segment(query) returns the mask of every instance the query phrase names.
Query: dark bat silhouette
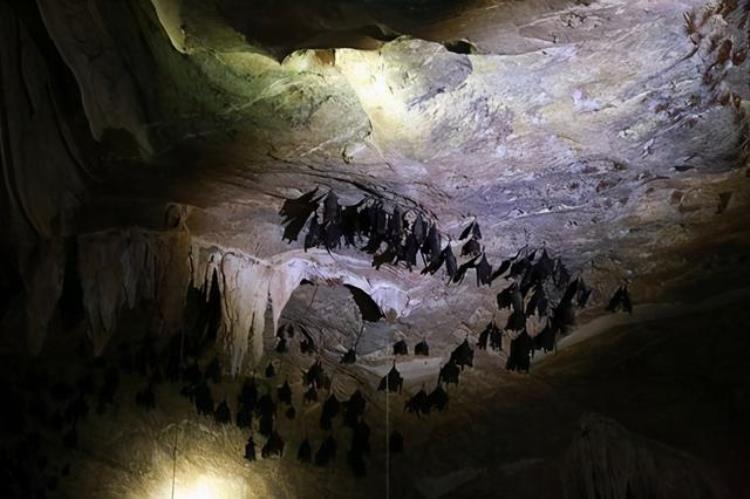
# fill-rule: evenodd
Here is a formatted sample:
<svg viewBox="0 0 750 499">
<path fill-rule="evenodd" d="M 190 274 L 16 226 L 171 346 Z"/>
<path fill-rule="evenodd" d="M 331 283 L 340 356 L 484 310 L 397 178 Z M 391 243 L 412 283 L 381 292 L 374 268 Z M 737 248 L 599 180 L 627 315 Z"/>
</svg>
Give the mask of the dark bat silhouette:
<svg viewBox="0 0 750 499">
<path fill-rule="evenodd" d="M 240 405 L 236 415 L 236 423 L 237 427 L 242 428 L 248 428 L 252 426 L 252 409 L 246 405 Z"/>
<path fill-rule="evenodd" d="M 518 298 L 516 295 L 519 291 L 517 283 L 514 282 L 500 292 L 497 296 L 497 301 L 498 307 L 501 311 L 506 308 L 510 308 Z"/>
<path fill-rule="evenodd" d="M 554 273 L 554 281 L 557 287 L 560 288 L 567 286 L 570 280 L 570 274 L 564 264 L 559 257 L 556 261 L 556 265 Z"/>
<path fill-rule="evenodd" d="M 401 339 L 393 345 L 393 351 L 394 355 L 408 355 L 408 347 L 405 341 L 406 340 Z"/>
<path fill-rule="evenodd" d="M 481 252 L 481 247 L 478 241 L 472 238 L 468 241 L 462 246 L 460 256 L 473 256 L 471 257 L 478 256 Z"/>
<path fill-rule="evenodd" d="M 470 236 L 474 239 L 478 240 L 482 239 L 481 231 L 478 223 L 475 221 L 468 226 L 463 230 L 458 240 L 463 240 Z"/>
<path fill-rule="evenodd" d="M 255 408 L 257 401 L 258 394 L 257 389 L 254 378 L 245 379 L 240 394 L 238 397 L 238 404 L 247 407 L 251 412 Z"/>
<path fill-rule="evenodd" d="M 370 428 L 364 420 L 359 420 L 353 429 L 352 440 L 352 449 L 361 454 L 370 454 L 370 449 L 369 439 L 370 435 Z"/>
<path fill-rule="evenodd" d="M 316 198 L 317 188 L 295 199 L 289 199 L 285 201 L 279 213 L 283 218 L 282 223 L 285 227 L 283 239 L 291 242 L 297 240 L 300 232 L 304 226 L 311 214 L 317 210 L 321 197 Z"/>
<path fill-rule="evenodd" d="M 439 381 L 448 384 L 458 384 L 460 370 L 455 361 L 451 358 L 441 369 L 439 375 Z"/>
<path fill-rule="evenodd" d="M 533 339 L 533 346 L 534 350 L 543 350 L 544 352 L 548 352 L 553 351 L 555 346 L 556 336 L 555 332 L 551 324 L 549 322 Z M 532 353 L 533 356 L 533 350 Z"/>
<path fill-rule="evenodd" d="M 430 406 L 427 394 L 423 388 L 413 396 L 406 402 L 405 407 L 405 411 L 415 414 L 419 417 L 429 414 L 430 410 Z"/>
<path fill-rule="evenodd" d="M 315 349 L 315 342 L 310 334 L 304 326 L 298 326 L 304 338 L 300 343 L 300 349 L 301 353 L 310 354 L 314 353 Z"/>
<path fill-rule="evenodd" d="M 480 334 L 478 338 L 477 344 L 477 348 L 481 350 L 486 350 L 490 333 L 492 328 L 492 323 L 488 323 L 484 330 Z"/>
<path fill-rule="evenodd" d="M 323 216 L 324 224 L 329 225 L 336 225 L 340 222 L 341 214 L 341 209 L 337 197 L 333 191 L 330 190 L 324 202 Z"/>
<path fill-rule="evenodd" d="M 219 424 L 227 424 L 231 423 L 231 415 L 229 407 L 225 399 L 217 407 L 214 416 L 215 421 Z"/>
<path fill-rule="evenodd" d="M 503 332 L 496 326 L 493 321 L 489 336 L 490 342 L 490 346 L 493 350 L 498 351 L 502 351 L 502 338 Z"/>
<path fill-rule="evenodd" d="M 363 202 L 360 202 L 355 205 L 344 207 L 342 211 L 341 220 L 341 231 L 346 245 L 352 247 L 356 247 L 357 241 L 362 231 L 362 228 L 360 222 L 360 217 L 358 212 Z"/>
<path fill-rule="evenodd" d="M 286 338 L 282 337 L 281 337 L 277 343 L 275 350 L 278 353 L 285 353 L 289 350 L 288 349 Z"/>
<path fill-rule="evenodd" d="M 372 266 L 379 270 L 382 265 L 387 264 L 393 264 L 398 257 L 398 248 L 388 244 L 384 250 L 373 257 Z"/>
<path fill-rule="evenodd" d="M 437 231 L 435 224 L 432 224 L 429 228 L 421 249 L 423 256 L 426 261 L 430 261 L 436 258 L 440 253 L 440 237 Z"/>
<path fill-rule="evenodd" d="M 462 371 L 465 366 L 473 367 L 473 359 L 474 353 L 469 344 L 466 338 L 451 354 L 450 358 Z"/>
<path fill-rule="evenodd" d="M 273 400 L 269 394 L 265 394 L 261 396 L 256 405 L 256 413 L 262 416 L 264 415 L 271 416 L 275 415 L 276 411 L 276 405 Z"/>
<path fill-rule="evenodd" d="M 356 390 L 347 401 L 343 402 L 344 412 L 344 424 L 350 428 L 354 428 L 363 414 L 366 406 L 366 402 L 360 390 Z"/>
<path fill-rule="evenodd" d="M 535 314 L 542 316 L 547 314 L 548 302 L 543 286 L 537 285 L 526 307 L 526 315 L 531 316 Z"/>
<path fill-rule="evenodd" d="M 380 308 L 370 296 L 362 290 L 354 286 L 346 284 L 347 289 L 349 289 L 356 304 L 360 311 L 363 320 L 369 322 L 378 322 L 384 315 Z"/>
<path fill-rule="evenodd" d="M 275 376 L 276 374 L 275 369 L 272 363 L 271 364 L 270 361 L 265 370 L 265 374 L 266 378 L 271 378 Z"/>
<path fill-rule="evenodd" d="M 451 280 L 456 274 L 457 272 L 457 262 L 449 243 L 443 251 L 446 268 L 446 273 Z"/>
<path fill-rule="evenodd" d="M 273 427 L 274 417 L 273 415 L 264 414 L 259 417 L 259 426 L 258 430 L 261 435 L 268 438 L 273 431 Z"/>
<path fill-rule="evenodd" d="M 340 362 L 344 364 L 354 364 L 356 361 L 356 352 L 355 348 L 350 348 L 342 357 Z"/>
<path fill-rule="evenodd" d="M 256 460 L 256 456 L 255 443 L 251 434 L 245 446 L 244 458 L 251 462 Z"/>
<path fill-rule="evenodd" d="M 419 244 L 414 234 L 409 234 L 406 239 L 405 244 L 403 248 L 403 259 L 406 263 L 409 270 L 410 270 L 417 265 L 417 256 L 419 249 Z"/>
<path fill-rule="evenodd" d="M 425 339 L 416 344 L 414 348 L 414 354 L 418 356 L 429 356 L 429 346 Z"/>
<path fill-rule="evenodd" d="M 377 391 L 383 391 L 387 390 L 390 392 L 400 392 L 402 388 L 403 384 L 403 379 L 400 374 L 396 367 L 394 362 L 393 366 L 386 376 L 384 376 L 381 380 Z"/>
<path fill-rule="evenodd" d="M 414 237 L 417 245 L 421 246 L 424 242 L 427 236 L 428 229 L 426 224 L 421 214 L 418 214 L 412 226 L 412 234 Z"/>
<path fill-rule="evenodd" d="M 323 405 L 320 422 L 321 429 L 326 430 L 330 430 L 332 425 L 332 419 L 337 416 L 340 410 L 340 404 L 334 394 L 331 394 L 326 400 Z"/>
<path fill-rule="evenodd" d="M 283 453 L 284 445 L 285 445 L 283 440 L 277 432 L 273 431 L 261 451 L 261 454 L 264 459 L 269 457 L 276 456 L 281 457 Z"/>
<path fill-rule="evenodd" d="M 442 387 L 440 383 L 438 383 L 435 389 L 429 394 L 428 398 L 428 402 L 431 408 L 435 409 L 442 412 L 447 405 L 448 401 L 448 396 L 446 392 Z"/>
<path fill-rule="evenodd" d="M 305 403 L 312 403 L 317 402 L 318 399 L 317 392 L 314 385 L 311 385 L 308 389 L 304 394 L 303 398 Z"/>
<path fill-rule="evenodd" d="M 214 404 L 210 389 L 205 381 L 203 381 L 198 385 L 197 385 L 194 391 L 195 403 L 197 412 L 202 415 L 211 416 L 214 411 Z"/>
<path fill-rule="evenodd" d="M 305 384 L 312 385 L 317 388 L 326 388 L 330 383 L 330 381 L 326 375 L 321 364 L 320 360 L 313 363 L 306 373 L 305 376 Z"/>
<path fill-rule="evenodd" d="M 593 290 L 587 286 L 582 278 L 578 278 L 578 290 L 576 298 L 577 304 L 579 308 L 585 308 L 591 295 Z"/>
<path fill-rule="evenodd" d="M 317 214 L 313 214 L 313 215 L 308 226 L 308 231 L 305 237 L 304 244 L 304 250 L 306 251 L 311 248 L 317 247 L 323 241 L 324 237 L 323 229 L 318 220 Z"/>
<path fill-rule="evenodd" d="M 323 442 L 318 450 L 315 455 L 315 464 L 318 466 L 325 466 L 329 464 L 335 458 L 336 450 L 336 443 L 333 436 L 329 435 Z"/>
<path fill-rule="evenodd" d="M 486 254 L 482 254 L 482 256 L 476 266 L 477 286 L 485 285 L 490 286 L 492 281 L 491 277 L 492 273 L 492 268 L 486 258 Z"/>
<path fill-rule="evenodd" d="M 511 265 L 512 261 L 511 259 L 505 259 L 501 264 L 491 275 L 490 282 L 492 282 L 507 272 Z"/>
<path fill-rule="evenodd" d="M 620 286 L 616 291 L 610 300 L 608 305 L 605 309 L 609 312 L 616 312 L 622 309 L 628 313 L 632 314 L 632 305 L 628 291 L 627 286 Z"/>
<path fill-rule="evenodd" d="M 312 456 L 312 450 L 308 439 L 306 437 L 298 448 L 297 458 L 299 462 L 306 463 L 310 463 Z"/>
<path fill-rule="evenodd" d="M 403 228 L 403 220 L 400 208 L 396 205 L 392 214 L 389 220 L 387 232 L 387 237 L 389 240 L 397 245 L 399 244 L 402 238 Z"/>
<path fill-rule="evenodd" d="M 457 270 L 452 280 L 454 283 L 458 283 L 462 281 L 465 276 L 466 272 L 470 269 L 476 267 L 478 259 L 479 258 L 475 256 L 475 257 L 468 261 L 462 264 Z"/>
<path fill-rule="evenodd" d="M 525 329 L 524 331 L 511 341 L 510 352 L 506 364 L 506 369 L 517 371 L 529 371 L 530 363 L 530 354 L 532 346 L 532 341 Z"/>
<path fill-rule="evenodd" d="M 291 387 L 286 379 L 283 385 L 277 389 L 277 397 L 279 402 L 284 403 L 288 405 L 292 405 L 292 394 Z"/>
</svg>

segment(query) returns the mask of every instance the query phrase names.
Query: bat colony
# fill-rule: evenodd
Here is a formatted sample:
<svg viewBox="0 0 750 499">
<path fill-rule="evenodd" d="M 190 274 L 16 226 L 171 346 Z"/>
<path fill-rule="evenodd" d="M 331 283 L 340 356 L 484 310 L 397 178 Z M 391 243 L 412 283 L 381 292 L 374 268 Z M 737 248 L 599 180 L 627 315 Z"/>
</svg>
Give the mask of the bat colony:
<svg viewBox="0 0 750 499">
<path fill-rule="evenodd" d="M 443 267 L 449 283 L 460 283 L 473 268 L 478 286 L 489 286 L 500 276 L 510 283 L 496 295 L 498 309 L 511 312 L 503 328 L 493 320 L 480 332 L 474 346 L 482 350 L 502 351 L 502 338 L 508 334 L 510 341 L 506 369 L 528 372 L 534 351 L 553 351 L 557 340 L 575 324 L 576 311 L 586 306 L 593 291 L 580 277 L 574 280 L 560 258 L 552 259 L 545 248 L 524 248 L 494 268 L 483 249 L 481 229 L 476 221 L 470 223 L 460 236 L 459 264 L 449 241 L 444 247 L 435 223 L 419 212 L 404 213 L 398 206 L 388 213 L 380 200 L 366 199 L 352 206 L 341 206 L 333 192 L 323 197 L 315 190 L 283 204 L 284 238 L 294 242 L 307 225 L 304 248 L 323 247 L 330 251 L 345 245 L 372 254 L 372 266 L 403 265 L 413 271 L 421 255 L 423 274 L 435 274 Z M 194 405 L 196 412 L 222 425 L 230 424 L 251 431 L 243 452 L 246 460 L 255 461 L 258 453 L 253 428 L 265 439 L 259 453 L 263 459 L 284 455 L 286 444 L 276 425 L 280 416 L 293 421 L 297 413 L 293 403 L 293 385 L 288 378 L 274 388 L 268 386 L 278 373 L 273 361 L 264 368 L 265 383 L 253 377 L 245 378 L 235 404 L 224 393 L 216 404 L 213 393 L 222 391 L 222 369 L 217 357 L 201 368 L 199 359 L 210 343 L 206 337 L 174 336 L 160 352 L 149 334 L 140 346 L 121 346 L 114 361 L 105 362 L 102 358 L 89 361 L 74 384 L 62 378 L 53 383 L 49 373 L 32 369 L 19 384 L 8 384 L 3 398 L 13 407 L 28 408 L 30 420 L 37 421 L 43 429 L 62 434 L 61 443 L 69 449 L 79 446 L 78 424 L 89 416 L 91 403 L 99 415 L 116 405 L 121 373 L 138 375 L 147 380 L 135 394 L 134 403 L 145 412 L 157 408 L 158 387 L 166 383 L 181 385 L 180 394 Z M 317 444 L 307 437 L 299 444 L 296 456 L 300 462 L 324 467 L 333 462 L 343 444 L 346 461 L 356 476 L 365 476 L 370 448 L 370 428 L 364 419 L 367 402 L 360 389 L 341 402 L 333 392 L 330 379 L 319 356 L 301 376 L 301 403 L 308 406 L 321 405 L 318 427 L 329 434 Z M 70 474 L 70 463 L 50 468 L 41 452 L 38 434 L 31 433 L 19 443 L 17 453 L 0 457 L 21 496 L 39 495 L 38 486 L 54 492 L 59 480 Z M 468 337 L 452 351 L 447 362 L 440 368 L 435 386 L 429 393 L 423 386 L 405 402 L 403 410 L 420 418 L 446 409 L 450 397 L 445 387 L 458 384 L 461 373 L 474 365 L 474 351 Z M 300 354 L 314 356 L 319 349 L 309 329 L 303 324 L 285 323 L 277 331 L 276 355 L 289 354 L 293 338 L 297 338 Z M 368 294 L 354 286 L 347 286 L 365 322 L 378 322 L 384 315 Z M 619 287 L 605 309 L 610 312 L 632 312 L 633 308 L 627 286 Z M 404 380 L 394 363 L 377 388 L 392 393 L 402 393 Z M 388 448 L 393 453 L 404 452 L 404 436 L 395 430 L 389 435 Z M 27 423 L 24 413 L 10 410 L 5 418 L 21 432 Z M 525 326 L 532 315 L 544 321 L 544 328 L 532 337 Z M 402 339 L 392 345 L 394 357 L 409 356 L 409 345 Z M 413 347 L 414 356 L 430 356 L 430 346 L 424 338 Z M 356 343 L 339 359 L 341 364 L 355 364 L 357 360 Z M 337 425 L 349 429 L 348 442 L 337 442 L 332 432 Z"/>
</svg>

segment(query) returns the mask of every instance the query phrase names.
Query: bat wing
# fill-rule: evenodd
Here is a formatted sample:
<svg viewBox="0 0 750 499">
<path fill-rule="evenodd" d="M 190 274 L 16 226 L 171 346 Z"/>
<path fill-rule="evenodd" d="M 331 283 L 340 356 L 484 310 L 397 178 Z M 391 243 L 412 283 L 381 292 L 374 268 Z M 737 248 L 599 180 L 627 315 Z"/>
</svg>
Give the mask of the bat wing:
<svg viewBox="0 0 750 499">
<path fill-rule="evenodd" d="M 491 275 L 490 280 L 490 282 L 492 282 L 496 279 L 504 274 L 509 268 L 511 264 L 511 260 L 509 259 L 505 259 L 501 264 Z"/>
</svg>

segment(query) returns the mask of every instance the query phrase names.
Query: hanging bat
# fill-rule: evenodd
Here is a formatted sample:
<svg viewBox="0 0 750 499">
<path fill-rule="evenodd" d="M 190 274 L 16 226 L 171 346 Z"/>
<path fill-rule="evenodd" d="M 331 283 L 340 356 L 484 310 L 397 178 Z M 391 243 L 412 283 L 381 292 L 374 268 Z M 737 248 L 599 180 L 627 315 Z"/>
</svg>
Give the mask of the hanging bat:
<svg viewBox="0 0 750 499">
<path fill-rule="evenodd" d="M 228 405 L 225 399 L 217 406 L 214 416 L 215 423 L 222 424 L 227 424 L 231 423 L 231 413 Z"/>
<path fill-rule="evenodd" d="M 286 338 L 282 337 L 281 337 L 277 343 L 275 350 L 278 353 L 285 353 L 289 350 L 288 349 Z"/>
<path fill-rule="evenodd" d="M 431 261 L 436 258 L 436 256 L 440 254 L 440 237 L 437 231 L 435 224 L 432 224 L 429 228 L 421 249 L 425 261 Z"/>
<path fill-rule="evenodd" d="M 360 311 L 363 321 L 372 322 L 378 322 L 384 315 L 380 308 L 368 294 L 359 288 L 351 285 L 345 284 L 345 286 L 350 291 L 355 302 Z"/>
<path fill-rule="evenodd" d="M 409 270 L 411 271 L 413 266 L 414 268 L 417 264 L 417 256 L 419 249 L 419 244 L 414 234 L 409 234 L 406 239 L 405 244 L 403 248 L 403 259 L 406 263 Z"/>
<path fill-rule="evenodd" d="M 323 215 L 324 224 L 329 225 L 335 225 L 339 224 L 341 215 L 341 209 L 337 197 L 333 191 L 330 190 L 324 202 Z"/>
<path fill-rule="evenodd" d="M 428 399 L 429 406 L 439 411 L 443 411 L 447 405 L 448 401 L 448 396 L 446 392 L 442 387 L 440 383 L 438 383 L 435 389 L 429 394 Z"/>
<path fill-rule="evenodd" d="M 577 304 L 579 308 L 585 308 L 591 295 L 593 290 L 591 288 L 587 287 L 583 279 L 579 278 L 578 290 L 576 298 Z"/>
<path fill-rule="evenodd" d="M 505 329 L 512 331 L 520 331 L 526 327 L 526 316 L 522 310 L 514 310 L 509 317 L 506 324 Z"/>
<path fill-rule="evenodd" d="M 482 254 L 482 257 L 477 264 L 475 268 L 477 280 L 477 286 L 485 285 L 490 286 L 492 281 L 491 277 L 492 273 L 492 268 L 486 258 L 486 254 Z"/>
<path fill-rule="evenodd" d="M 398 257 L 398 251 L 395 247 L 388 244 L 382 252 L 378 253 L 373 257 L 372 266 L 379 270 L 382 265 L 387 264 L 391 265 Z"/>
<path fill-rule="evenodd" d="M 549 352 L 554 350 L 556 337 L 555 332 L 553 328 L 549 322 L 533 339 L 533 348 L 536 350 L 542 350 L 545 352 Z"/>
<path fill-rule="evenodd" d="M 358 212 L 363 202 L 363 201 L 354 205 L 344 207 L 342 211 L 340 228 L 346 246 L 351 247 L 356 247 L 357 240 L 360 236 L 362 232 L 362 228 L 360 222 L 360 217 Z"/>
<path fill-rule="evenodd" d="M 273 431 L 261 451 L 261 454 L 264 459 L 269 457 L 276 456 L 281 457 L 283 453 L 284 446 L 284 442 L 280 436 L 276 431 Z"/>
<path fill-rule="evenodd" d="M 393 345 L 393 351 L 394 355 L 408 355 L 408 347 L 405 341 L 406 340 L 401 339 Z"/>
<path fill-rule="evenodd" d="M 326 400 L 323 405 L 321 413 L 320 425 L 322 430 L 331 430 L 331 425 L 332 419 L 338 415 L 340 411 L 340 404 L 334 394 L 331 394 Z"/>
<path fill-rule="evenodd" d="M 319 223 L 318 219 L 317 214 L 314 214 L 308 226 L 308 231 L 305 237 L 304 244 L 304 250 L 306 251 L 311 248 L 314 248 L 320 245 L 323 239 L 323 231 L 322 227 Z"/>
<path fill-rule="evenodd" d="M 507 272 L 511 265 L 512 261 L 511 259 L 505 259 L 501 264 L 492 274 L 490 279 L 490 283 L 494 282 L 498 278 Z"/>
<path fill-rule="evenodd" d="M 446 384 L 458 384 L 460 370 L 453 358 L 441 368 L 439 375 L 439 382 L 442 382 Z"/>
<path fill-rule="evenodd" d="M 475 257 L 470 260 L 462 264 L 457 270 L 452 280 L 454 283 L 458 283 L 462 281 L 467 271 L 472 268 L 476 268 L 478 257 Z"/>
<path fill-rule="evenodd" d="M 474 353 L 469 344 L 466 338 L 451 354 L 451 359 L 462 371 L 465 366 L 473 367 L 473 359 Z"/>
<path fill-rule="evenodd" d="M 269 394 L 263 394 L 258 401 L 256 408 L 256 413 L 259 415 L 266 415 L 273 416 L 276 412 L 276 405 L 273 400 Z"/>
<path fill-rule="evenodd" d="M 463 245 L 461 251 L 460 256 L 464 257 L 465 256 L 473 256 L 471 257 L 478 256 L 481 252 L 481 247 L 478 241 L 472 238 Z"/>
<path fill-rule="evenodd" d="M 412 233 L 418 246 L 421 246 L 424 242 L 427 235 L 427 225 L 424 220 L 421 214 L 418 214 L 412 226 Z"/>
<path fill-rule="evenodd" d="M 383 391 L 387 390 L 390 392 L 400 392 L 402 388 L 403 384 L 403 379 L 400 374 L 396 367 L 394 362 L 393 366 L 386 376 L 382 378 L 377 391 Z"/>
<path fill-rule="evenodd" d="M 491 329 L 492 329 L 492 323 L 488 323 L 484 330 L 480 334 L 478 338 L 477 344 L 477 348 L 481 350 L 486 350 Z"/>
<path fill-rule="evenodd" d="M 429 414 L 430 410 L 430 404 L 429 406 L 428 396 L 423 387 L 413 396 L 406 402 L 404 411 L 415 414 L 419 417 Z"/>
<path fill-rule="evenodd" d="M 414 354 L 418 356 L 429 356 L 429 346 L 425 339 L 416 344 L 414 348 Z"/>
<path fill-rule="evenodd" d="M 490 347 L 495 351 L 502 351 L 502 337 L 503 333 L 493 322 L 492 325 L 489 336 L 490 342 Z"/>
<path fill-rule="evenodd" d="M 529 301 L 526 308 L 526 315 L 529 316 L 536 314 L 540 316 L 546 315 L 548 307 L 548 301 L 542 285 L 537 285 L 534 292 Z"/>
<path fill-rule="evenodd" d="M 343 402 L 344 412 L 344 425 L 354 429 L 360 417 L 364 413 L 366 402 L 360 390 L 356 390 L 347 401 Z"/>
<path fill-rule="evenodd" d="M 276 374 L 275 368 L 271 362 L 270 361 L 265 370 L 265 374 L 266 378 L 271 378 L 275 376 Z"/>
<path fill-rule="evenodd" d="M 497 295 L 497 299 L 498 309 L 502 310 L 506 308 L 509 308 L 519 299 L 520 295 L 517 283 L 513 282 L 507 287 L 503 290 Z"/>
<path fill-rule="evenodd" d="M 238 400 L 239 405 L 247 406 L 251 411 L 255 408 L 257 400 L 258 395 L 257 388 L 254 378 L 249 378 L 244 381 Z"/>
<path fill-rule="evenodd" d="M 606 311 L 611 312 L 618 312 L 621 308 L 628 313 L 632 314 L 632 305 L 628 291 L 626 286 L 620 286 L 610 300 L 608 306 L 606 307 Z"/>
<path fill-rule="evenodd" d="M 315 349 L 315 342 L 310 334 L 304 326 L 298 326 L 304 338 L 300 343 L 300 349 L 301 353 L 306 354 L 310 354 L 314 353 Z"/>
<path fill-rule="evenodd" d="M 530 353 L 532 345 L 531 339 L 525 329 L 524 331 L 511 341 L 510 352 L 506 364 L 506 369 L 514 371 L 529 371 L 530 363 Z"/>
<path fill-rule="evenodd" d="M 400 208 L 396 205 L 392 214 L 389 220 L 387 232 L 387 238 L 392 242 L 397 245 L 399 244 L 402 238 L 403 228 L 403 220 Z"/>
<path fill-rule="evenodd" d="M 256 456 L 255 443 L 251 434 L 245 446 L 244 458 L 251 462 L 256 461 Z"/>
<path fill-rule="evenodd" d="M 474 239 L 478 240 L 482 239 L 481 231 L 479 225 L 475 220 L 470 225 L 463 230 L 458 240 L 463 240 L 470 236 Z"/>
<path fill-rule="evenodd" d="M 310 463 L 312 458 L 312 450 L 308 439 L 306 437 L 298 448 L 297 458 L 299 462 L 306 463 Z"/>
<path fill-rule="evenodd" d="M 570 280 L 570 275 L 566 267 L 560 258 L 556 258 L 556 265 L 554 273 L 554 281 L 557 287 L 560 288 L 567 286 Z"/>
<path fill-rule="evenodd" d="M 289 199 L 284 202 L 279 214 L 283 217 L 282 223 L 285 227 L 283 239 L 291 242 L 297 240 L 300 232 L 304 226 L 311 214 L 316 211 L 319 205 L 321 197 L 316 198 L 317 188 L 295 199 Z"/>
<path fill-rule="evenodd" d="M 343 364 L 354 364 L 356 361 L 356 352 L 355 348 L 350 348 L 342 357 L 340 362 Z"/>
<path fill-rule="evenodd" d="M 329 464 L 335 458 L 336 450 L 336 443 L 333 436 L 329 435 L 323 442 L 318 450 L 315 455 L 315 464 L 318 466 L 325 466 Z"/>
<path fill-rule="evenodd" d="M 283 385 L 277 389 L 277 397 L 279 402 L 284 403 L 288 405 L 292 405 L 292 394 L 291 387 L 286 379 Z"/>
<path fill-rule="evenodd" d="M 304 394 L 303 399 L 305 403 L 312 403 L 317 402 L 318 399 L 317 392 L 315 385 L 311 385 L 308 389 Z"/>
<path fill-rule="evenodd" d="M 264 414 L 259 417 L 259 428 L 258 430 L 261 435 L 268 438 L 273 431 L 273 415 Z"/>
<path fill-rule="evenodd" d="M 245 405 L 240 405 L 236 415 L 236 424 L 238 428 L 248 428 L 252 426 L 252 408 Z"/>
<path fill-rule="evenodd" d="M 353 428 L 352 441 L 352 449 L 361 454 L 370 454 L 370 449 L 369 439 L 370 435 L 370 428 L 364 420 L 360 420 Z"/>
<path fill-rule="evenodd" d="M 324 371 L 320 360 L 318 360 L 312 364 L 305 374 L 305 384 L 312 385 L 317 388 L 323 388 L 329 381 L 326 376 Z"/>
</svg>

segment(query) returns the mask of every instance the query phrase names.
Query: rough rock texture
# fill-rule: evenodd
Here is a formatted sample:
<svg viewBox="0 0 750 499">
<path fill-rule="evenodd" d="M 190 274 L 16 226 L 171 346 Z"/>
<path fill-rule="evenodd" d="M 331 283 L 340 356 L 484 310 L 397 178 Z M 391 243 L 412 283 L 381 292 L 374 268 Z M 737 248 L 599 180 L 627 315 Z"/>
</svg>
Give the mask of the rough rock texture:
<svg viewBox="0 0 750 499">
<path fill-rule="evenodd" d="M 578 318 L 587 338 L 601 332 L 603 308 L 615 288 L 628 280 L 638 313 L 648 317 L 651 303 L 691 303 L 747 285 L 750 243 L 749 87 L 750 1 L 658 0 L 398 1 L 394 0 L 241 2 L 236 0 L 39 0 L 35 2 L 0 0 L 0 163 L 2 169 L 0 307 L 3 331 L 36 353 L 65 337 L 66 329 L 85 329 L 97 354 L 111 353 L 117 333 L 145 329 L 168 336 L 182 331 L 187 292 L 200 290 L 207 299 L 216 281 L 222 303 L 218 346 L 229 374 L 247 374 L 273 358 L 273 332 L 284 321 L 313 323 L 321 357 L 332 366 L 355 343 L 362 361 L 343 374 L 340 388 L 373 383 L 392 366 L 391 343 L 430 341 L 430 357 L 397 362 L 410 390 L 431 379 L 457 343 L 476 336 L 489 320 L 506 321 L 506 311 L 497 311 L 495 296 L 506 281 L 481 289 L 469 281 L 448 286 L 444 275 L 424 276 L 400 266 L 371 267 L 369 255 L 354 249 L 302 251 L 302 241 L 285 243 L 278 213 L 284 201 L 315 188 L 334 190 L 347 205 L 369 196 L 380 198 L 388 208 L 418 209 L 436 220 L 441 233 L 455 240 L 470 219 L 481 223 L 485 253 L 494 265 L 525 247 L 545 247 L 594 287 L 590 310 Z M 477 482 L 490 474 L 478 460 L 440 486 L 418 485 L 423 496 L 456 493 L 457 484 Z M 379 324 L 362 324 L 344 284 L 366 291 L 387 315 Z M 577 464 L 599 471 L 591 454 L 611 445 L 605 430 L 600 443 L 583 439 L 573 451 Z M 585 476 L 582 488 L 621 498 L 623 481 L 610 484 Z M 535 457 L 516 452 L 503 477 L 536 469 Z M 74 301 L 86 313 L 70 328 L 63 304 Z M 532 337 L 545 325 L 538 321 L 529 324 Z M 308 367 L 296 356 L 290 372 Z M 268 493 L 295 495 L 295 486 Z"/>
</svg>

